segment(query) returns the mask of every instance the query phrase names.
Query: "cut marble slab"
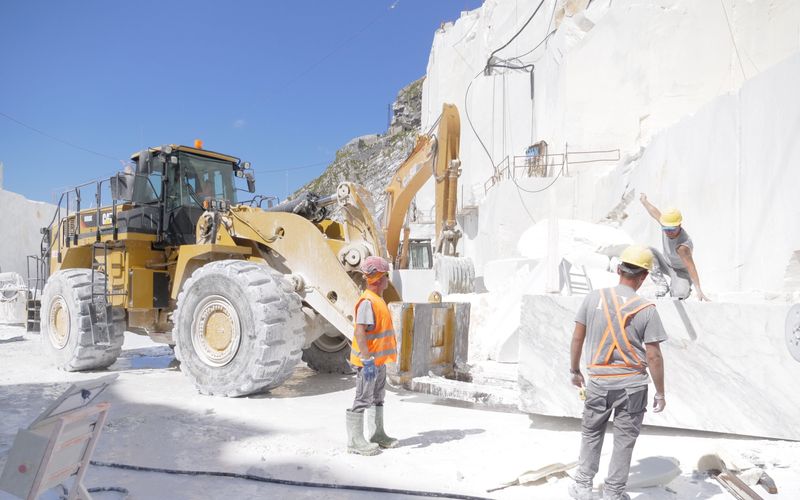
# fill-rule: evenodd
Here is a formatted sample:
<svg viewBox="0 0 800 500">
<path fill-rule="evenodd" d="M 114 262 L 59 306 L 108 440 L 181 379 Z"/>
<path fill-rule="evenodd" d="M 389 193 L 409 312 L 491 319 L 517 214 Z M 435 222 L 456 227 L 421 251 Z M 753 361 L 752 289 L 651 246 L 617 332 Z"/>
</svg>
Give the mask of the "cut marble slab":
<svg viewBox="0 0 800 500">
<path fill-rule="evenodd" d="M 800 408 L 800 393 L 794 385 L 800 378 L 800 364 L 791 357 L 784 340 L 784 323 L 790 304 L 750 304 L 685 302 L 661 299 L 656 301 L 658 311 L 669 337 L 661 346 L 664 359 L 667 408 L 661 414 L 647 413 L 644 424 L 661 426 L 795 440 L 800 440 L 800 427 L 796 424 Z M 523 296 L 519 334 L 519 367 L 520 409 L 529 413 L 557 416 L 581 417 L 582 403 L 578 396 L 578 389 L 570 384 L 569 367 L 569 350 L 575 314 L 583 298 L 537 295 Z"/>
</svg>

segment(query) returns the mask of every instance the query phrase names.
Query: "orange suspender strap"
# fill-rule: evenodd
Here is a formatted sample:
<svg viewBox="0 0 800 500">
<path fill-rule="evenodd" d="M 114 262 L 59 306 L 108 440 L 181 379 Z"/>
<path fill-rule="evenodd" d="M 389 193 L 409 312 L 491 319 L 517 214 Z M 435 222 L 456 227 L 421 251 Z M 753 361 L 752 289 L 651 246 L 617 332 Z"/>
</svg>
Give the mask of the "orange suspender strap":
<svg viewBox="0 0 800 500">
<path fill-rule="evenodd" d="M 621 347 L 617 338 L 617 333 L 612 320 L 609 310 L 609 305 L 605 295 L 606 290 L 600 289 L 601 301 L 606 319 L 607 323 L 606 333 L 604 335 L 603 339 L 599 345 L 595 358 L 595 364 L 601 353 L 609 333 L 610 333 L 612 340 L 607 354 L 601 365 L 607 364 L 611 358 L 614 350 L 618 349 L 626 366 L 631 366 L 630 362 L 624 351 Z M 618 304 L 616 300 L 614 300 L 615 308 L 618 308 Z M 609 290 L 614 298 L 614 290 Z M 620 312 L 616 311 L 618 316 Z"/>
<path fill-rule="evenodd" d="M 621 307 L 614 289 L 609 289 L 614 306 L 615 312 L 619 327 L 619 332 L 614 326 L 609 309 L 608 301 L 605 295 L 606 290 L 600 290 L 601 297 L 601 301 L 606 319 L 607 325 L 600 343 L 594 357 L 591 367 L 609 367 L 613 365 L 607 365 L 612 356 L 614 349 L 618 349 L 626 367 L 637 367 L 643 364 L 636 354 L 629 340 L 625 331 L 625 327 L 629 318 L 645 308 L 653 305 L 642 300 L 640 297 L 634 296 Z M 621 335 L 627 347 L 628 352 L 637 364 L 631 364 L 616 335 Z M 602 359 L 602 352 L 608 338 L 609 334 L 613 337 L 605 359 Z M 629 306 L 633 305 L 639 301 L 643 302 L 622 316 L 622 309 Z M 599 375 L 602 376 L 626 376 L 629 374 L 618 374 L 616 375 Z"/>
<path fill-rule="evenodd" d="M 615 310 L 620 330 L 620 335 L 624 340 L 629 352 L 634 360 L 636 361 L 636 365 L 641 365 L 641 361 L 638 357 L 631 345 L 625 330 L 627 319 L 631 316 L 631 312 L 625 315 L 624 320 L 621 314 L 621 308 L 639 300 L 636 296 L 632 297 L 627 303 L 620 307 L 616 293 L 612 290 L 611 293 L 612 301 L 614 302 Z"/>
</svg>

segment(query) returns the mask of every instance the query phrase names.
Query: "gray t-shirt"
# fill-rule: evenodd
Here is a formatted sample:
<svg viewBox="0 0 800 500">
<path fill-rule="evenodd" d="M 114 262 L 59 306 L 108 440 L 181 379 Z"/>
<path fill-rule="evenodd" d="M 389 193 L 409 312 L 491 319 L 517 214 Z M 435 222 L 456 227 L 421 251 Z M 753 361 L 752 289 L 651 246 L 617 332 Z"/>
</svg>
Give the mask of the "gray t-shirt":
<svg viewBox="0 0 800 500">
<path fill-rule="evenodd" d="M 607 323 L 601 301 L 600 290 L 595 290 L 586 296 L 575 317 L 575 321 L 586 326 L 586 337 L 584 343 L 583 356 L 584 366 L 590 364 L 602 339 Z M 626 327 L 625 331 L 632 348 L 643 364 L 647 367 L 645 344 L 667 340 L 667 335 L 655 307 L 647 307 L 634 315 Z M 590 388 L 598 388 L 604 390 L 619 389 L 646 386 L 649 380 L 647 373 L 623 377 L 605 378 L 590 377 L 587 384 Z M 617 285 L 614 289 L 623 303 L 635 295 L 635 290 L 625 285 Z M 615 350 L 611 362 L 622 361 L 619 353 Z"/>
<path fill-rule="evenodd" d="M 686 266 L 677 251 L 678 246 L 685 246 L 692 250 L 693 250 L 693 243 L 689 235 L 685 229 L 681 228 L 679 235 L 673 239 L 669 238 L 662 230 L 662 241 L 665 258 L 667 259 L 667 263 L 674 269 L 686 269 Z"/>
<path fill-rule="evenodd" d="M 360 324 L 365 325 L 367 330 L 374 328 L 375 324 L 375 319 L 373 310 L 372 305 L 370 300 L 364 299 L 359 305 L 356 312 L 356 324 Z"/>
</svg>

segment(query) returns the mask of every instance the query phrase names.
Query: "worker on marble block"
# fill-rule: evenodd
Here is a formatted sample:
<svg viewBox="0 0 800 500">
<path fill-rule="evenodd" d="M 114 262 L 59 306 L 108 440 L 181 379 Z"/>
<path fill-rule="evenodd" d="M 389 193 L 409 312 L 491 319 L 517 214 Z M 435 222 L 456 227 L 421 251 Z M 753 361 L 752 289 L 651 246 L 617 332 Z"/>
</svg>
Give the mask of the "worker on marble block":
<svg viewBox="0 0 800 500">
<path fill-rule="evenodd" d="M 640 197 L 640 201 L 650 215 L 661 224 L 663 254 L 654 248 L 651 248 L 655 256 L 656 266 L 652 274 L 653 281 L 662 287 L 662 292 L 657 296 L 664 296 L 668 289 L 670 296 L 680 299 L 685 299 L 690 295 L 692 283 L 696 287 L 698 300 L 708 301 L 701 288 L 699 277 L 693 258 L 693 243 L 688 233 L 682 227 L 682 214 L 677 208 L 671 208 L 662 212 L 648 201 L 646 194 L 642 193 Z M 669 285 L 666 284 L 666 276 L 669 276 Z"/>
</svg>

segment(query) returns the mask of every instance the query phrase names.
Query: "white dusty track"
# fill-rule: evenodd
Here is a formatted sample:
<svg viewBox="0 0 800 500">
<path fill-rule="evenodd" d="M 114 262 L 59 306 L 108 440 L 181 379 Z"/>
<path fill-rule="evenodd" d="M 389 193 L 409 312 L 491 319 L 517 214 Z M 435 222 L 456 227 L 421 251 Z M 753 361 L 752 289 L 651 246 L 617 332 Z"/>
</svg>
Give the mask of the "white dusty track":
<svg viewBox="0 0 800 500">
<path fill-rule="evenodd" d="M 564 498 L 568 479 L 560 479 L 537 486 L 516 486 L 487 495 L 485 490 L 516 478 L 519 474 L 555 462 L 575 461 L 580 437 L 578 420 L 493 411 L 392 389 L 387 398 L 387 428 L 402 441 L 400 447 L 372 458 L 345 454 L 344 411 L 351 401 L 354 383 L 351 376 L 317 375 L 301 365 L 287 384 L 270 394 L 234 399 L 200 396 L 181 373 L 171 365 L 172 351 L 142 338 L 128 334 L 122 358 L 110 368 L 121 376 L 105 394 L 112 407 L 107 427 L 103 432 L 93 459 L 157 467 L 240 472 L 285 479 L 452 492 L 492 498 Z M 777 483 L 781 494 L 770 498 L 800 498 L 800 443 L 646 427 L 634 453 L 634 462 L 650 456 L 673 456 L 681 462 L 682 474 L 668 485 L 676 494 L 661 488 L 633 492 L 633 498 L 667 499 L 680 498 L 728 498 L 716 483 L 692 473 L 697 459 L 703 454 L 720 449 L 763 465 Z M 104 373 L 63 373 L 44 365 L 39 355 L 39 338 L 14 327 L 0 327 L 0 467 L 4 462 L 17 428 L 26 426 L 71 381 L 97 377 Z M 347 498 L 401 498 L 405 496 L 267 485 L 236 479 L 186 477 L 91 467 L 86 482 L 88 486 L 115 485 L 129 489 L 133 498 L 207 499 L 288 498 L 340 499 Z M 119 498 L 116 493 L 104 493 L 98 498 Z"/>
</svg>

